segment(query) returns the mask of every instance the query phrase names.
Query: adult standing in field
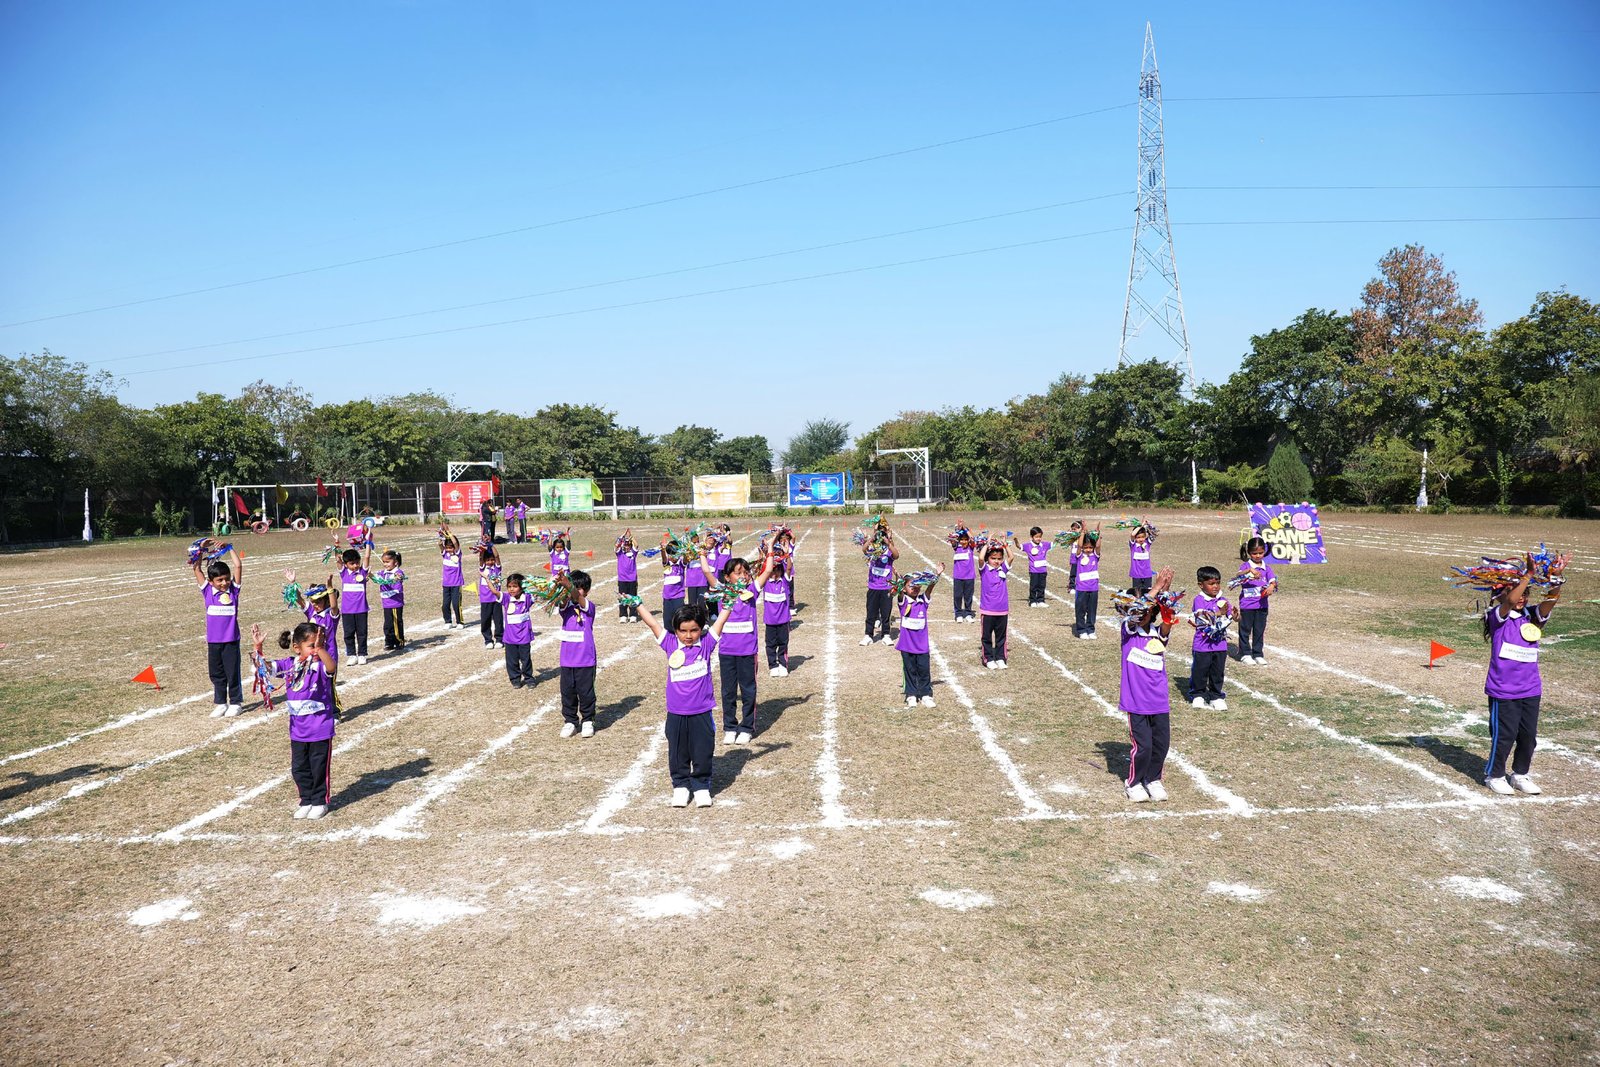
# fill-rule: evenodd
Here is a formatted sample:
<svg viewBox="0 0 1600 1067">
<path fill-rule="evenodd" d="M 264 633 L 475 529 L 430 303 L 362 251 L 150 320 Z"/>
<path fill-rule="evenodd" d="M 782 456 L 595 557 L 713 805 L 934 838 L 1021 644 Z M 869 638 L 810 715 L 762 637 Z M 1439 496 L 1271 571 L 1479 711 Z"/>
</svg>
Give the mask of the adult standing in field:
<svg viewBox="0 0 1600 1067">
<path fill-rule="evenodd" d="M 491 500 L 486 497 L 480 504 L 480 517 L 481 533 L 484 540 L 490 544 L 494 544 L 496 525 L 496 512 Z"/>
</svg>

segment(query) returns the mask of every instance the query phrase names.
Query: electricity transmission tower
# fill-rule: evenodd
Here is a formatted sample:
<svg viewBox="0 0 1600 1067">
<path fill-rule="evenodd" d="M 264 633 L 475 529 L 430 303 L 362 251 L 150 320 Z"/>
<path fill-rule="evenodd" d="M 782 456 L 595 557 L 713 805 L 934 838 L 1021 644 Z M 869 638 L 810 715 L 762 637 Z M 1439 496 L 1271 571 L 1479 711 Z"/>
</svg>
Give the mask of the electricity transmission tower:
<svg viewBox="0 0 1600 1067">
<path fill-rule="evenodd" d="M 1130 345 L 1151 321 L 1181 350 L 1180 370 L 1186 374 L 1186 384 L 1191 395 L 1195 387 L 1195 377 L 1168 214 L 1164 148 L 1161 86 L 1151 25 L 1147 22 L 1139 87 L 1137 202 L 1118 366 L 1128 362 Z"/>
</svg>

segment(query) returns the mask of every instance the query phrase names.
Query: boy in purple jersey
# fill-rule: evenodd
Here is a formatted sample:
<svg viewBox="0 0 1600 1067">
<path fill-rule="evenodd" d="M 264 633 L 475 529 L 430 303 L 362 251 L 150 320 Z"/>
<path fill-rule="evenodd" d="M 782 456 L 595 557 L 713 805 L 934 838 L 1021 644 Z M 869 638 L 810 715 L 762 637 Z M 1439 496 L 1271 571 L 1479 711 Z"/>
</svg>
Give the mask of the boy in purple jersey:
<svg viewBox="0 0 1600 1067">
<path fill-rule="evenodd" d="M 243 565 L 238 552 L 230 547 L 228 554 L 232 566 L 220 559 L 209 561 L 202 572 L 200 561 L 191 566 L 206 610 L 206 636 L 208 647 L 208 672 L 213 685 L 214 706 L 210 717 L 237 716 L 242 710 L 242 684 L 238 614 Z"/>
<path fill-rule="evenodd" d="M 1080 639 L 1097 639 L 1097 621 L 1100 553 L 1099 548 L 1100 529 L 1098 523 L 1093 531 L 1082 530 L 1070 549 L 1074 567 L 1075 593 L 1075 612 L 1074 635 Z"/>
<path fill-rule="evenodd" d="M 513 573 L 505 577 L 505 587 L 500 600 L 504 620 L 503 643 L 508 680 L 515 689 L 534 685 L 530 648 L 534 634 L 531 618 L 532 598 L 524 589 L 525 577 L 522 573 Z"/>
<path fill-rule="evenodd" d="M 557 582 L 569 592 L 570 601 L 559 609 L 561 628 L 557 633 L 560 644 L 559 660 L 560 686 L 564 723 L 560 736 L 567 739 L 579 732 L 583 738 L 593 737 L 596 704 L 595 685 L 597 657 L 594 635 L 596 607 L 588 598 L 593 582 L 585 571 L 575 570 L 557 577 Z"/>
<path fill-rule="evenodd" d="M 384 621 L 385 651 L 402 650 L 406 643 L 403 618 L 405 573 L 402 568 L 402 556 L 397 550 L 385 550 L 381 557 L 382 567 L 376 575 Z"/>
<path fill-rule="evenodd" d="M 1491 648 L 1485 688 L 1488 697 L 1491 746 L 1485 769 L 1485 785 L 1498 795 L 1540 794 L 1543 790 L 1529 777 L 1532 757 L 1537 744 L 1537 728 L 1542 696 L 1542 681 L 1539 665 L 1539 646 L 1544 627 L 1560 598 L 1565 568 L 1573 557 L 1569 554 L 1557 557 L 1548 567 L 1549 587 L 1540 605 L 1528 607 L 1528 585 L 1535 568 L 1532 558 L 1528 558 L 1522 576 L 1515 584 L 1497 587 L 1495 600 L 1483 617 L 1483 635 Z M 1505 774 L 1508 755 L 1511 759 L 1511 774 Z"/>
<path fill-rule="evenodd" d="M 876 641 L 887 644 L 890 639 L 892 598 L 890 588 L 899 554 L 891 531 L 884 525 L 882 541 L 868 543 L 862 547 L 868 570 L 865 634 L 860 643 L 864 646 L 874 644 L 875 623 L 881 632 Z"/>
<path fill-rule="evenodd" d="M 1221 574 L 1215 567 L 1203 566 L 1196 571 L 1199 590 L 1193 598 L 1190 624 L 1194 631 L 1191 655 L 1192 663 L 1187 694 L 1193 707 L 1222 711 L 1227 709 L 1223 685 L 1228 652 L 1226 635 L 1207 634 L 1195 617 L 1197 613 L 1207 612 L 1224 619 L 1233 617 L 1234 608 L 1221 594 Z"/>
<path fill-rule="evenodd" d="M 332 662 L 323 646 L 321 629 L 307 621 L 280 635 L 279 646 L 291 651 L 291 656 L 267 661 L 263 654 L 263 637 L 259 624 L 253 628 L 254 662 L 267 672 L 270 682 L 283 681 L 286 687 L 285 701 L 288 714 L 292 772 L 300 802 L 292 817 L 299 819 L 319 819 L 326 815 L 331 801 L 331 751 L 335 728 Z"/>
<path fill-rule="evenodd" d="M 552 578 L 556 578 L 567 573 L 571 570 L 570 563 L 570 550 L 569 543 L 570 533 L 570 529 L 558 535 L 551 541 L 549 570 Z"/>
<path fill-rule="evenodd" d="M 355 549 L 346 549 L 341 556 L 342 569 L 337 576 L 340 583 L 340 606 L 346 657 L 351 664 L 360 665 L 366 663 L 368 631 L 368 606 L 367 594 L 371 550 L 369 545 L 365 558 Z"/>
<path fill-rule="evenodd" d="M 618 592 L 622 596 L 635 596 L 638 592 L 638 575 L 637 564 L 639 553 L 628 528 L 617 540 L 615 548 Z M 619 603 L 618 612 L 619 621 L 626 624 L 636 623 L 638 618 L 636 607 L 630 604 Z"/>
<path fill-rule="evenodd" d="M 756 657 L 757 653 L 756 612 L 762 585 L 752 582 L 747 561 L 738 558 L 729 560 L 719 575 L 712 572 L 709 562 L 703 557 L 699 563 L 711 583 L 712 596 L 717 596 L 727 617 L 718 654 L 724 722 L 724 745 L 748 744 L 752 741 L 756 722 Z M 727 586 L 727 597 L 721 596 Z"/>
<path fill-rule="evenodd" d="M 464 584 L 463 571 L 463 555 L 459 541 L 450 531 L 447 524 L 442 526 L 439 534 L 441 559 L 442 614 L 447 629 L 461 629 L 464 625 L 461 609 L 461 595 Z"/>
<path fill-rule="evenodd" d="M 307 621 L 325 630 L 321 646 L 328 653 L 336 676 L 338 661 L 338 648 L 337 639 L 339 611 L 334 598 L 333 575 L 329 574 L 326 585 L 313 584 L 296 593 L 296 603 L 305 615 Z M 285 570 L 285 579 L 293 590 L 296 577 L 295 570 Z"/>
<path fill-rule="evenodd" d="M 930 648 L 928 629 L 928 613 L 932 588 L 944 571 L 944 564 L 938 564 L 930 580 L 925 577 L 918 581 L 907 580 L 903 594 L 899 599 L 900 627 L 896 647 L 902 656 L 905 701 L 908 708 L 916 706 L 920 697 L 921 706 L 931 708 L 936 706 L 931 690 Z"/>
<path fill-rule="evenodd" d="M 1078 560 L 1076 554 L 1069 554 L 1069 591 L 1076 591 L 1077 582 Z M 1084 531 L 1084 524 L 1079 520 L 1073 520 L 1069 526 L 1069 531 L 1073 536 L 1074 541 L 1081 536 Z"/>
<path fill-rule="evenodd" d="M 685 601 L 687 606 L 696 606 L 704 601 L 710 583 L 698 564 L 715 550 L 712 537 L 708 534 L 696 543 L 699 553 L 696 559 L 686 561 L 684 568 Z"/>
<path fill-rule="evenodd" d="M 1169 590 L 1174 571 L 1168 566 L 1156 575 L 1150 596 L 1124 618 L 1121 625 L 1121 685 L 1118 708 L 1128 715 L 1131 747 L 1126 792 L 1128 799 L 1136 803 L 1168 800 L 1162 780 L 1164 764 L 1170 745 L 1170 697 L 1165 658 L 1167 642 L 1175 616 L 1171 609 L 1158 604 L 1153 597 Z"/>
<path fill-rule="evenodd" d="M 686 567 L 682 562 L 676 563 L 669 560 L 665 550 L 670 541 L 670 534 L 662 533 L 660 558 L 663 570 L 662 590 L 663 606 L 662 617 L 670 620 L 684 604 L 686 591 L 685 582 Z"/>
<path fill-rule="evenodd" d="M 973 595 L 977 576 L 976 547 L 969 533 L 962 527 L 952 548 L 953 557 L 952 578 L 955 622 L 971 622 L 975 617 L 973 610 Z"/>
<path fill-rule="evenodd" d="M 783 677 L 788 675 L 787 658 L 789 632 L 792 619 L 792 584 L 786 569 L 786 557 L 775 546 L 767 555 L 754 584 L 761 592 L 766 653 L 770 677 Z"/>
<path fill-rule="evenodd" d="M 502 567 L 496 549 L 491 545 L 483 545 L 479 547 L 478 588 L 480 611 L 480 632 L 486 649 L 503 647 L 504 637 L 504 614 L 502 610 L 501 599 L 504 587 Z"/>
<path fill-rule="evenodd" d="M 1050 542 L 1044 539 L 1042 527 L 1034 526 L 1029 530 L 1030 542 L 1022 543 L 1013 536 L 1013 544 L 1027 556 L 1029 584 L 1028 603 L 1029 608 L 1045 607 L 1046 588 L 1049 566 L 1047 558 L 1052 546 Z"/>
<path fill-rule="evenodd" d="M 641 607 L 641 617 L 656 638 L 667 659 L 666 703 L 667 719 L 665 730 L 668 744 L 668 762 L 673 788 L 672 807 L 687 807 L 692 792 L 696 807 L 710 807 L 715 735 L 714 715 L 716 700 L 709 663 L 729 615 L 724 610 L 706 632 L 703 605 L 681 607 L 671 621 L 672 630 L 669 634 L 648 610 Z"/>
<path fill-rule="evenodd" d="M 1264 636 L 1267 620 L 1269 598 L 1276 593 L 1278 586 L 1274 568 L 1265 559 L 1267 550 L 1264 540 L 1259 537 L 1252 537 L 1241 547 L 1239 575 L 1234 581 L 1240 583 L 1238 647 L 1240 664 L 1263 665 Z"/>
<path fill-rule="evenodd" d="M 1009 576 L 1013 557 L 1010 548 L 1001 539 L 988 542 L 984 549 L 984 562 L 979 574 L 979 610 L 982 617 L 980 655 L 985 668 L 1008 670 L 1006 642 L 1009 616 Z"/>
</svg>

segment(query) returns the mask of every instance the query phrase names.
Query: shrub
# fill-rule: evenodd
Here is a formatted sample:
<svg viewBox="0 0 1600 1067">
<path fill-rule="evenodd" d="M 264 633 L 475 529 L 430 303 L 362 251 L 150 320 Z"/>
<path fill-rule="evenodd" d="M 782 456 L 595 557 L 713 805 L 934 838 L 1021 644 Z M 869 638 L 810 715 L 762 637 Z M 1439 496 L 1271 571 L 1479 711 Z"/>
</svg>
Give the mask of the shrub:
<svg viewBox="0 0 1600 1067">
<path fill-rule="evenodd" d="M 1278 502 L 1290 503 L 1309 500 L 1313 490 L 1312 478 L 1294 443 L 1284 442 L 1278 445 L 1269 460 L 1267 475 L 1270 490 Z"/>
</svg>

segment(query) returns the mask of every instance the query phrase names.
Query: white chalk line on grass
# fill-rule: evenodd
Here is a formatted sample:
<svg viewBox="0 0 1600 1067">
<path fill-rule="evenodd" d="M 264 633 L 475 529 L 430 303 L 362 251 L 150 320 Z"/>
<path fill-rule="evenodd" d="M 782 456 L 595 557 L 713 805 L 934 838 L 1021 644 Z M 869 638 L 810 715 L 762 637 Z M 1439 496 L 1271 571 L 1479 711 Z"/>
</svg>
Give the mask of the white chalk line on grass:
<svg viewBox="0 0 1600 1067">
<path fill-rule="evenodd" d="M 824 825 L 841 827 L 848 816 L 841 802 L 843 786 L 838 754 L 838 683 L 839 673 L 838 652 L 839 648 L 837 602 L 836 528 L 830 526 L 827 565 L 827 584 L 828 628 L 824 648 L 824 678 L 821 726 L 822 746 L 814 771 L 819 784 L 821 820 Z"/>
</svg>

